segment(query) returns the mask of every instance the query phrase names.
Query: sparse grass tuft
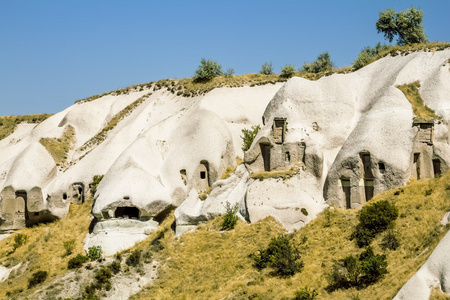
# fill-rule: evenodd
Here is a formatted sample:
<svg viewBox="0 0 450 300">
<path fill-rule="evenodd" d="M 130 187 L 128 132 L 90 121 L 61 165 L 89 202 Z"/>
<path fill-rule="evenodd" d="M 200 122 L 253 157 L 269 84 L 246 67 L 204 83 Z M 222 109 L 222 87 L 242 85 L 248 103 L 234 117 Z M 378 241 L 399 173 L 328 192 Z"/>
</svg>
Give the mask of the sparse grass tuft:
<svg viewBox="0 0 450 300">
<path fill-rule="evenodd" d="M 45 120 L 51 116 L 53 115 L 51 114 L 37 114 L 33 115 L 10 116 L 4 116 L 0 117 L 0 140 L 1 140 L 13 133 L 16 128 L 18 124 L 27 122 L 25 123 L 37 124 Z"/>
<path fill-rule="evenodd" d="M 401 90 L 404 94 L 408 101 L 411 103 L 415 117 L 415 119 L 426 120 L 433 120 L 438 118 L 434 111 L 425 105 L 419 93 L 420 84 L 419 81 L 415 81 L 414 83 L 397 86 L 397 88 Z"/>
<path fill-rule="evenodd" d="M 301 164 L 298 164 L 294 166 L 287 170 L 273 171 L 267 171 L 255 172 L 250 174 L 250 178 L 257 179 L 261 181 L 265 179 L 273 178 L 277 178 L 288 179 L 290 178 L 299 172 Z"/>
</svg>

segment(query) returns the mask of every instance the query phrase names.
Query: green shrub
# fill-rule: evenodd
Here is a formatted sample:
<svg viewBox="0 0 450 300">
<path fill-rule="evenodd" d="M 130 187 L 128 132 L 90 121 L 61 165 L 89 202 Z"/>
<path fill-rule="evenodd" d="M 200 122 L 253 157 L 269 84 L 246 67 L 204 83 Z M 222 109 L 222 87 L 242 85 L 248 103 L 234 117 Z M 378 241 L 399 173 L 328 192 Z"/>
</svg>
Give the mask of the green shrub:
<svg viewBox="0 0 450 300">
<path fill-rule="evenodd" d="M 28 289 L 32 288 L 37 285 L 43 282 L 47 279 L 48 275 L 48 272 L 46 271 L 38 271 L 34 273 L 33 273 L 31 278 L 28 279 Z"/>
<path fill-rule="evenodd" d="M 66 251 L 65 255 L 67 256 L 73 253 L 73 250 L 75 246 L 75 240 L 73 239 L 71 240 L 67 241 L 66 240 L 63 244 Z"/>
<path fill-rule="evenodd" d="M 94 175 L 93 178 L 92 183 L 89 185 L 90 189 L 92 195 L 95 195 L 95 193 L 100 182 L 103 179 L 104 175 Z"/>
<path fill-rule="evenodd" d="M 28 235 L 20 233 L 19 233 L 14 236 L 14 242 L 13 247 L 14 251 L 18 248 L 27 243 L 28 239 Z"/>
<path fill-rule="evenodd" d="M 391 226 L 398 216 L 398 209 L 392 204 L 386 200 L 375 202 L 375 203 L 364 206 L 358 214 L 359 223 L 355 228 L 355 230 L 352 234 L 351 238 L 356 240 L 357 245 L 360 247 L 368 246 L 375 237 L 378 234 L 386 230 L 390 226 Z"/>
<path fill-rule="evenodd" d="M 89 258 L 86 256 L 79 254 L 77 256 L 73 258 L 68 261 L 68 269 L 72 269 L 79 268 L 86 262 L 89 261 Z"/>
<path fill-rule="evenodd" d="M 243 136 L 241 136 L 241 137 L 243 141 L 243 145 L 241 149 L 245 152 L 245 151 L 249 150 L 252 144 L 254 139 L 261 128 L 260 125 L 255 125 L 250 128 L 252 129 L 242 129 Z"/>
<path fill-rule="evenodd" d="M 227 71 L 225 71 L 223 75 L 226 77 L 232 77 L 234 74 L 234 68 L 228 68 Z"/>
<path fill-rule="evenodd" d="M 260 73 L 261 74 L 265 75 L 269 75 L 273 74 L 273 67 L 272 62 L 264 62 L 264 63 L 261 68 Z"/>
<path fill-rule="evenodd" d="M 195 72 L 195 74 L 193 78 L 195 82 L 204 82 L 211 81 L 214 77 L 222 75 L 223 73 L 221 66 L 217 61 L 214 61 L 210 59 L 207 60 L 203 58 L 201 60 L 201 64 Z"/>
<path fill-rule="evenodd" d="M 102 286 L 109 283 L 110 285 L 110 280 L 112 276 L 112 273 L 110 269 L 106 267 L 104 267 L 95 273 L 95 278 L 99 286 Z"/>
<path fill-rule="evenodd" d="M 121 265 L 120 261 L 116 260 L 115 259 L 112 263 L 107 266 L 111 271 L 114 275 L 115 274 L 119 273 L 121 269 Z"/>
<path fill-rule="evenodd" d="M 357 257 L 350 255 L 336 262 L 333 266 L 328 278 L 330 284 L 327 289 L 331 291 L 342 288 L 349 288 L 353 287 L 362 288 L 375 283 L 381 279 L 387 273 L 387 263 L 385 255 L 375 255 L 372 248 L 370 246 Z"/>
<path fill-rule="evenodd" d="M 388 249 L 391 250 L 395 250 L 400 247 L 400 243 L 397 238 L 393 230 L 388 230 L 382 240 L 380 244 L 380 245 L 384 250 Z"/>
<path fill-rule="evenodd" d="M 390 47 L 389 46 L 384 44 L 382 45 L 381 43 L 377 43 L 375 47 L 374 48 L 366 47 L 362 49 L 362 50 L 358 55 L 355 61 L 353 61 L 353 66 L 356 70 L 361 68 L 365 66 L 371 62 L 373 57 L 377 56 L 377 55 L 386 50 Z"/>
<path fill-rule="evenodd" d="M 295 67 L 292 65 L 286 65 L 283 67 L 282 68 L 279 76 L 283 78 L 288 78 L 292 77 L 295 73 Z"/>
<path fill-rule="evenodd" d="M 309 287 L 306 287 L 296 292 L 293 300 L 315 300 L 318 294 L 316 290 L 315 289 L 311 290 L 307 288 Z"/>
<path fill-rule="evenodd" d="M 141 256 L 141 251 L 139 250 L 134 250 L 128 257 L 125 262 L 125 263 L 129 266 L 135 267 L 139 265 Z"/>
<path fill-rule="evenodd" d="M 226 210 L 226 212 L 223 218 L 222 227 L 221 225 L 221 230 L 230 230 L 234 229 L 235 225 L 236 225 L 239 218 L 238 219 L 237 213 L 238 209 L 238 205 L 237 203 L 232 207 L 230 203 L 226 202 L 225 206 Z"/>
<path fill-rule="evenodd" d="M 323 72 L 332 70 L 332 64 L 330 56 L 328 52 L 323 52 L 325 53 L 320 54 L 317 59 L 313 62 L 311 63 L 305 63 L 303 64 L 303 68 L 306 72 L 315 73 Z"/>
<path fill-rule="evenodd" d="M 89 259 L 91 261 L 100 260 L 102 257 L 102 250 L 101 246 L 91 246 L 93 247 L 89 247 L 86 255 Z"/>
<path fill-rule="evenodd" d="M 267 249 L 258 251 L 258 253 L 252 256 L 255 262 L 254 266 L 260 270 L 268 266 L 272 268 L 272 275 L 280 277 L 288 277 L 292 276 L 296 273 L 301 271 L 303 267 L 303 263 L 300 259 L 300 254 L 298 249 L 291 241 L 287 235 L 282 234 L 275 238 L 272 238 Z"/>
</svg>

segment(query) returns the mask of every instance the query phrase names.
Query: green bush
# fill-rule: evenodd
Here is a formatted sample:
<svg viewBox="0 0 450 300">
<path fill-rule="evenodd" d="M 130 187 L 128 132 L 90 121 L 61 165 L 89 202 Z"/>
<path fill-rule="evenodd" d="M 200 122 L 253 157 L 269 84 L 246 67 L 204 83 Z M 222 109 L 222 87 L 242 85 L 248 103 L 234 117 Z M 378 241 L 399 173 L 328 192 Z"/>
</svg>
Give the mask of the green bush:
<svg viewBox="0 0 450 300">
<path fill-rule="evenodd" d="M 292 77 L 295 73 L 295 67 L 292 65 L 286 65 L 283 67 L 282 68 L 279 76 L 284 78 L 288 78 Z"/>
<path fill-rule="evenodd" d="M 66 251 L 65 255 L 67 256 L 73 253 L 73 250 L 75 246 L 75 240 L 73 239 L 71 240 L 67 241 L 66 240 L 63 244 Z"/>
<path fill-rule="evenodd" d="M 19 233 L 14 236 L 14 242 L 13 247 L 14 251 L 18 248 L 27 243 L 28 239 L 28 235 L 20 233 Z"/>
<path fill-rule="evenodd" d="M 358 256 L 358 257 L 350 255 L 336 262 L 333 266 L 328 278 L 329 282 L 328 290 L 331 291 L 342 288 L 349 288 L 353 287 L 362 288 L 375 283 L 383 277 L 387 272 L 387 263 L 385 255 L 375 255 L 371 247 L 369 247 Z"/>
<path fill-rule="evenodd" d="M 315 300 L 318 294 L 316 290 L 315 289 L 311 290 L 307 288 L 309 287 L 306 287 L 296 292 L 293 300 Z"/>
<path fill-rule="evenodd" d="M 368 246 L 375 237 L 378 234 L 386 230 L 390 226 L 392 226 L 394 221 L 398 218 L 398 209 L 392 204 L 386 200 L 375 202 L 375 203 L 364 206 L 358 214 L 359 223 L 355 228 L 355 230 L 352 234 L 351 239 L 355 239 L 358 246 L 361 247 Z"/>
<path fill-rule="evenodd" d="M 223 73 L 221 65 L 216 61 L 214 61 L 210 59 L 207 60 L 203 58 L 201 60 L 201 64 L 195 72 L 195 74 L 193 78 L 195 82 L 204 82 L 211 81 L 214 77 L 222 75 Z"/>
<path fill-rule="evenodd" d="M 73 258 L 68 261 L 68 269 L 72 269 L 79 268 L 86 262 L 89 261 L 89 258 L 86 256 L 79 254 L 77 256 Z"/>
<path fill-rule="evenodd" d="M 125 262 L 125 263 L 129 266 L 135 267 L 139 265 L 141 256 L 141 251 L 139 250 L 134 250 L 128 257 Z"/>
<path fill-rule="evenodd" d="M 388 230 L 384 236 L 380 244 L 380 245 L 384 250 L 388 249 L 391 250 L 395 250 L 400 247 L 400 243 L 397 238 L 393 230 Z"/>
<path fill-rule="evenodd" d="M 254 139 L 261 128 L 260 125 L 255 125 L 250 128 L 252 129 L 242 129 L 243 136 L 241 136 L 241 137 L 243 141 L 243 145 L 241 149 L 245 152 L 245 151 L 249 150 L 252 144 Z"/>
<path fill-rule="evenodd" d="M 388 45 L 377 43 L 377 45 L 373 48 L 367 47 L 363 48 L 361 52 L 358 55 L 355 61 L 353 61 L 353 67 L 357 70 L 365 66 L 371 62 L 373 57 L 377 56 L 380 53 L 388 49 L 389 47 Z"/>
<path fill-rule="evenodd" d="M 226 77 L 230 77 L 234 75 L 234 68 L 228 68 L 227 71 L 225 71 L 223 75 Z"/>
<path fill-rule="evenodd" d="M 332 70 L 332 64 L 330 56 L 328 52 L 323 52 L 325 53 L 320 54 L 317 59 L 313 62 L 311 63 L 305 63 L 303 64 L 303 68 L 306 72 L 317 73 L 321 72 L 330 71 Z"/>
<path fill-rule="evenodd" d="M 156 237 L 150 242 L 150 246 L 151 250 L 155 252 L 159 252 L 160 250 L 164 249 L 164 247 L 161 242 L 165 235 L 164 231 L 159 231 Z"/>
<path fill-rule="evenodd" d="M 109 283 L 110 285 L 110 280 L 112 276 L 112 273 L 110 269 L 106 267 L 104 267 L 95 273 L 95 278 L 99 286 L 101 286 L 105 285 Z"/>
<path fill-rule="evenodd" d="M 239 218 L 238 219 L 237 213 L 238 209 L 238 205 L 237 203 L 232 207 L 230 203 L 226 202 L 225 206 L 226 210 L 226 212 L 223 218 L 222 227 L 221 225 L 221 230 L 230 230 L 234 229 L 235 225 L 236 225 Z"/>
<path fill-rule="evenodd" d="M 114 260 L 112 263 L 107 266 L 111 271 L 114 274 L 116 274 L 120 272 L 121 268 L 121 264 L 119 260 Z"/>
<path fill-rule="evenodd" d="M 260 270 L 266 267 L 272 268 L 272 275 L 280 277 L 288 277 L 292 276 L 296 273 L 301 271 L 303 267 L 303 263 L 300 259 L 300 254 L 298 249 L 291 241 L 287 235 L 282 234 L 275 238 L 272 238 L 267 249 L 258 251 L 258 253 L 252 256 L 254 260 L 254 266 Z"/>
<path fill-rule="evenodd" d="M 28 289 L 32 288 L 37 285 L 43 282 L 47 279 L 48 275 L 48 272 L 46 271 L 38 271 L 34 273 L 33 273 L 31 278 L 28 279 Z"/>
<path fill-rule="evenodd" d="M 260 73 L 261 74 L 265 75 L 269 75 L 273 74 L 273 67 L 272 62 L 264 62 L 264 63 L 261 68 Z"/>
<path fill-rule="evenodd" d="M 102 250 L 101 246 L 91 246 L 93 247 L 89 247 L 86 255 L 89 259 L 91 261 L 99 260 L 102 259 Z"/>
</svg>

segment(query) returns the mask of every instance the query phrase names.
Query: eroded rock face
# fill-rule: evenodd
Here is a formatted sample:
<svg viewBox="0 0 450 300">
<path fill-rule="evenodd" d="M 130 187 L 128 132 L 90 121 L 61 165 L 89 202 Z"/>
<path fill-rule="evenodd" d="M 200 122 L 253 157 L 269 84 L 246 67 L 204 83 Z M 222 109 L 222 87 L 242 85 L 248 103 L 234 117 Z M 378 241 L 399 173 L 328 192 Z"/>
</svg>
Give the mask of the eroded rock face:
<svg viewBox="0 0 450 300">
<path fill-rule="evenodd" d="M 322 182 L 318 187 L 300 179 L 298 184 L 303 186 L 306 194 L 315 194 L 319 188 L 326 203 L 345 208 L 360 208 L 375 195 L 392 188 L 405 184 L 409 178 L 429 178 L 440 175 L 447 170 L 450 159 L 449 119 L 450 97 L 441 93 L 448 90 L 448 84 L 444 83 L 443 78 L 450 79 L 447 63 L 450 51 L 446 50 L 436 56 L 430 53 L 416 53 L 403 57 L 382 59 L 352 74 L 329 76 L 314 82 L 299 78 L 292 78 L 279 90 L 267 107 L 263 117 L 264 126 L 255 139 L 244 160 L 250 172 L 269 172 L 287 170 L 297 163 L 304 164 L 307 172 Z M 433 121 L 415 120 L 411 105 L 403 94 L 396 86 L 417 81 L 421 83 L 420 91 L 426 105 L 435 110 L 438 117 Z"/>
</svg>

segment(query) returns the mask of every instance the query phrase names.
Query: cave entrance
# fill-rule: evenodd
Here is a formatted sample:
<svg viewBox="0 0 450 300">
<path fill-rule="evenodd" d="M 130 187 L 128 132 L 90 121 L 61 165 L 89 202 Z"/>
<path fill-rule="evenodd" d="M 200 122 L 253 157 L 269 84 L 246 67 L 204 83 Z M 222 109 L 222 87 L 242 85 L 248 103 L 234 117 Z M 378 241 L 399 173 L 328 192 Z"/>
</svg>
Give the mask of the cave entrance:
<svg viewBox="0 0 450 300">
<path fill-rule="evenodd" d="M 347 209 L 351 209 L 351 190 L 350 179 L 341 179 L 341 183 L 344 194 L 346 206 Z"/>
<path fill-rule="evenodd" d="M 420 153 L 414 153 L 413 160 L 413 177 L 417 178 L 415 179 L 420 179 Z"/>
<path fill-rule="evenodd" d="M 260 147 L 263 160 L 264 166 L 264 171 L 270 171 L 270 145 L 266 144 L 260 144 Z"/>
<path fill-rule="evenodd" d="M 26 226 L 30 225 L 28 221 L 29 219 L 27 207 L 27 192 L 23 190 L 20 190 L 15 192 L 15 219 L 14 221 L 18 223 L 22 223 Z"/>
<path fill-rule="evenodd" d="M 115 218 L 122 218 L 129 219 L 127 218 L 139 219 L 140 215 L 140 210 L 136 207 L 117 207 L 115 211 Z"/>
<path fill-rule="evenodd" d="M 432 160 L 433 166 L 434 176 L 436 177 L 440 177 L 442 175 L 441 166 L 441 161 L 438 159 L 434 159 Z"/>
<path fill-rule="evenodd" d="M 73 186 L 73 197 L 76 203 L 79 204 L 83 204 L 85 201 L 84 184 L 82 183 L 74 183 Z"/>
<path fill-rule="evenodd" d="M 364 183 L 365 198 L 366 202 L 367 202 L 373 198 L 374 194 L 374 180 L 372 179 L 366 179 L 365 178 Z"/>
</svg>

